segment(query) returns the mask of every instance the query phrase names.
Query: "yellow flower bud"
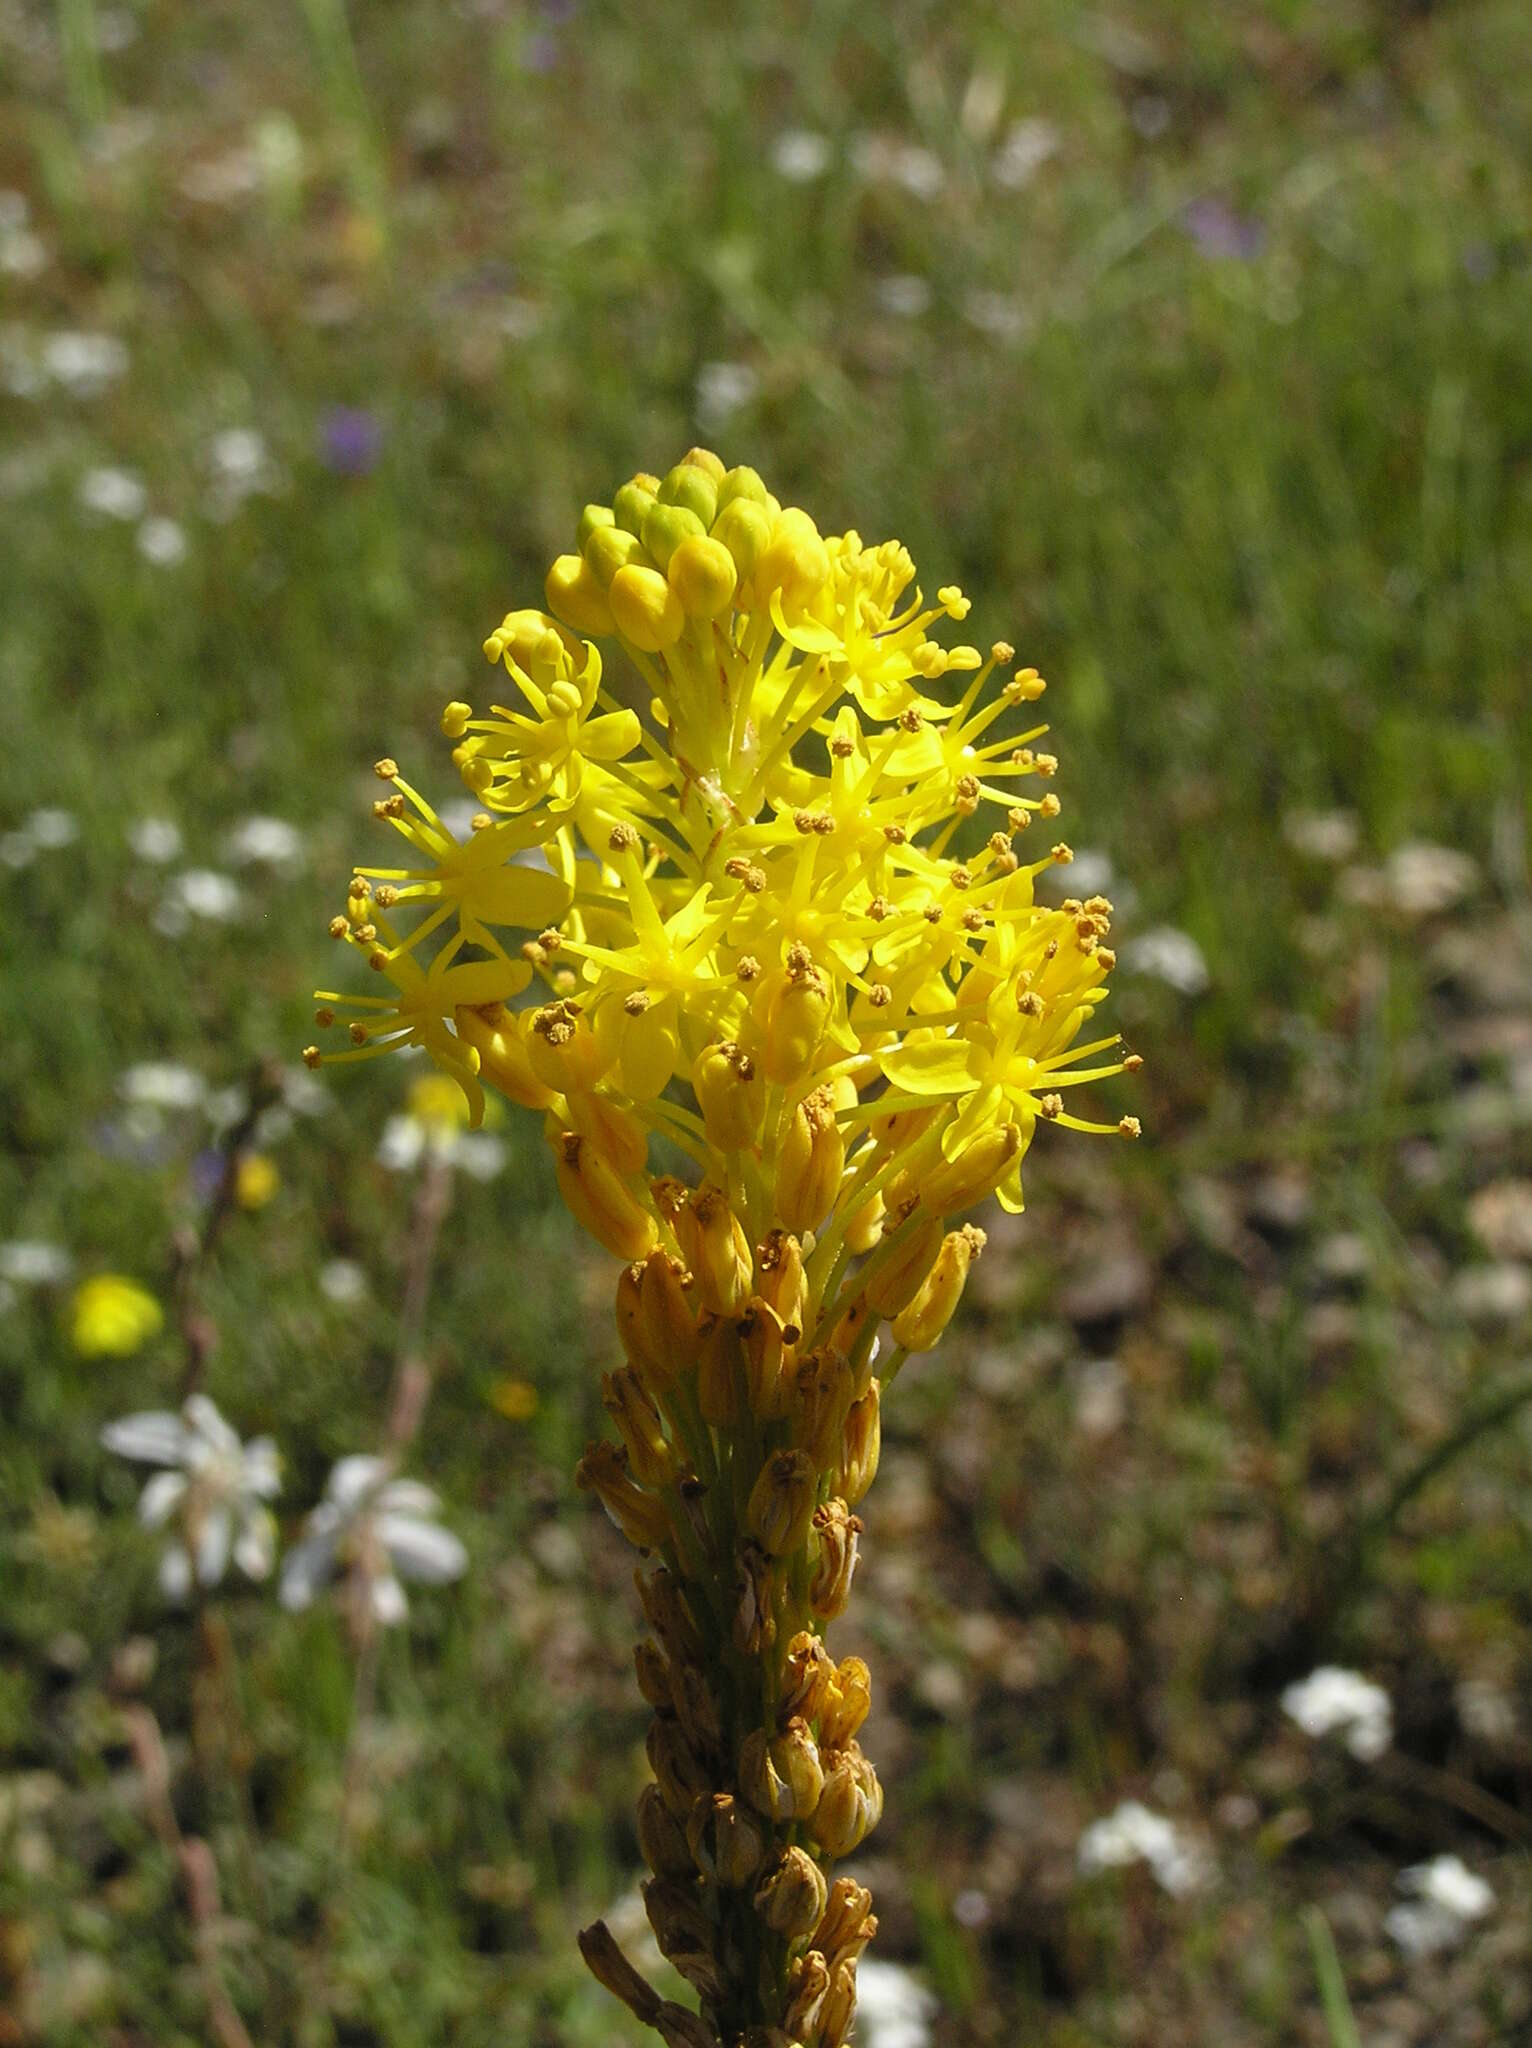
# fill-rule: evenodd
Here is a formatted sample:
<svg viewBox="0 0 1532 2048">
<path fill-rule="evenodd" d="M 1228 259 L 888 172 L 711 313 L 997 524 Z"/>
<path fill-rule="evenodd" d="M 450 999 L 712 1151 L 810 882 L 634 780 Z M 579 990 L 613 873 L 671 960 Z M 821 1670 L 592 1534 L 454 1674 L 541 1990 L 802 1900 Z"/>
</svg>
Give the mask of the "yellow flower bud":
<svg viewBox="0 0 1532 2048">
<path fill-rule="evenodd" d="M 607 591 L 617 571 L 631 564 L 650 565 L 650 559 L 639 537 L 614 524 L 596 528 L 582 546 L 582 553 L 596 583 L 603 592 Z"/>
<path fill-rule="evenodd" d="M 660 504 L 684 509 L 699 520 L 702 530 L 706 532 L 717 512 L 718 480 L 706 469 L 688 460 L 671 469 L 661 482 L 657 495 Z"/>
<path fill-rule="evenodd" d="M 545 1005 L 533 1012 L 525 1045 L 532 1073 L 543 1085 L 561 1094 L 593 1089 L 611 1064 L 611 1054 L 596 1037 L 580 1005 L 565 999 Z"/>
<path fill-rule="evenodd" d="M 747 1735 L 740 1749 L 739 1782 L 743 1794 L 762 1815 L 779 1824 L 808 1818 L 817 1806 L 825 1778 L 818 1747 L 805 1719 L 793 1717 L 781 1734 L 771 1735 L 759 1727 Z"/>
<path fill-rule="evenodd" d="M 789 614 L 800 611 L 816 597 L 830 575 L 829 555 L 810 515 L 798 508 L 787 508 L 777 517 L 770 539 L 757 562 L 753 581 L 758 597 L 764 604 L 773 593 L 780 592 L 783 608 Z"/>
<path fill-rule="evenodd" d="M 658 1409 L 631 1367 L 603 1375 L 602 1398 L 627 1451 L 630 1468 L 640 1484 L 661 1491 L 673 1482 L 679 1470 L 676 1453 L 666 1438 Z"/>
<path fill-rule="evenodd" d="M 705 537 L 707 525 L 685 506 L 661 502 L 651 508 L 645 518 L 642 537 L 645 548 L 660 570 L 666 570 L 674 553 L 685 539 Z"/>
<path fill-rule="evenodd" d="M 615 573 L 607 595 L 610 615 L 617 631 L 643 652 L 658 653 L 678 639 L 685 627 L 685 610 L 659 570 L 630 564 Z"/>
<path fill-rule="evenodd" d="M 554 1147 L 556 1172 L 560 1193 L 575 1219 L 614 1255 L 630 1261 L 644 1258 L 659 1234 L 654 1216 L 643 1208 L 617 1172 L 584 1137 L 571 1129 L 559 1133 Z"/>
<path fill-rule="evenodd" d="M 700 1297 L 706 1306 L 726 1315 L 742 1310 L 749 1293 L 753 1264 L 748 1238 L 721 1189 L 706 1181 L 672 1219 L 682 1252 L 697 1281 Z"/>
<path fill-rule="evenodd" d="M 728 1427 L 738 1419 L 740 1410 L 740 1388 L 743 1382 L 744 1356 L 737 1323 L 733 1317 L 714 1314 L 704 1317 L 699 1329 L 698 1378 L 697 1387 L 699 1408 L 704 1421 L 715 1427 Z"/>
<path fill-rule="evenodd" d="M 614 1524 L 628 1540 L 641 1550 L 656 1550 L 672 1539 L 669 1520 L 662 1502 L 636 1485 L 629 1471 L 625 1454 L 616 1444 L 602 1442 L 590 1444 L 575 1470 L 576 1488 L 595 1492 Z"/>
<path fill-rule="evenodd" d="M 783 1224 L 791 1231 L 800 1232 L 816 1229 L 830 1210 L 840 1185 L 845 1163 L 845 1146 L 836 1119 L 831 1089 L 822 1086 L 810 1092 L 794 1111 L 779 1150 L 774 1203 Z"/>
<path fill-rule="evenodd" d="M 693 1063 L 692 1080 L 709 1142 L 720 1151 L 729 1152 L 755 1146 L 759 1141 L 765 1096 L 765 1085 L 754 1061 L 735 1040 L 726 1040 L 706 1046 Z"/>
<path fill-rule="evenodd" d="M 827 1901 L 827 1884 L 823 1871 L 811 1855 L 801 1847 L 793 1846 L 781 1851 L 753 1895 L 756 1913 L 767 1926 L 792 1942 L 810 1934 L 823 1917 Z"/>
<path fill-rule="evenodd" d="M 692 1747 L 677 1721 L 657 1717 L 651 1724 L 646 1740 L 647 1756 L 667 1808 L 684 1826 L 697 1799 L 706 1796 L 712 1789 L 710 1771 Z"/>
<path fill-rule="evenodd" d="M 807 1310 L 807 1286 L 800 1242 L 796 1237 L 780 1229 L 773 1229 L 759 1249 L 757 1264 L 759 1289 L 763 1298 L 776 1310 L 788 1342 L 796 1342 L 804 1329 Z"/>
<path fill-rule="evenodd" d="M 840 1660 L 826 1689 L 820 1712 L 820 1739 L 827 1749 L 843 1750 L 853 1741 L 866 1719 L 871 1707 L 870 1672 L 864 1660 L 856 1655 Z"/>
<path fill-rule="evenodd" d="M 648 1133 L 646 1127 L 637 1117 L 603 1094 L 590 1090 L 571 1089 L 567 1097 L 568 1123 L 592 1144 L 601 1155 L 624 1177 L 642 1173 L 647 1159 Z"/>
<path fill-rule="evenodd" d="M 818 1719 L 835 1671 L 834 1664 L 821 1638 L 806 1630 L 793 1635 L 787 1646 L 782 1673 L 779 1711 L 785 1715 L 799 1714 L 812 1724 Z"/>
<path fill-rule="evenodd" d="M 882 1816 L 882 1791 L 871 1765 L 855 1744 L 834 1757 L 826 1773 L 823 1792 L 810 1824 L 810 1832 L 828 1858 L 837 1859 L 853 1853 Z"/>
<path fill-rule="evenodd" d="M 757 609 L 754 591 L 754 571 L 771 538 L 772 520 L 764 507 L 740 496 L 722 508 L 711 529 L 711 537 L 726 548 L 736 567 L 739 589 L 735 603 L 743 609 Z"/>
<path fill-rule="evenodd" d="M 895 1343 L 909 1351 L 927 1351 L 937 1342 L 959 1304 L 972 1261 L 983 1248 L 985 1233 L 968 1224 L 946 1235 L 930 1271 L 916 1295 L 891 1324 Z"/>
<path fill-rule="evenodd" d="M 812 1459 L 802 1450 L 778 1450 L 767 1459 L 751 1491 L 746 1514 L 747 1529 L 770 1555 L 777 1556 L 798 1549 L 807 1535 L 815 1503 L 817 1476 Z"/>
<path fill-rule="evenodd" d="M 702 470 L 716 485 L 720 484 L 726 473 L 726 466 L 714 451 L 700 446 L 692 446 L 683 458 L 684 465 Z"/>
<path fill-rule="evenodd" d="M 944 1216 L 959 1213 L 975 1205 L 998 1187 L 1022 1150 L 1021 1126 L 1012 1121 L 986 1129 L 970 1141 L 954 1159 L 941 1161 L 924 1175 L 919 1184 L 922 1204 L 933 1213 Z"/>
<path fill-rule="evenodd" d="M 614 496 L 613 509 L 616 525 L 636 537 L 641 535 L 643 522 L 651 506 L 656 502 L 655 485 L 651 480 L 639 476 L 623 485 Z"/>
<path fill-rule="evenodd" d="M 667 568 L 667 578 L 689 617 L 711 620 L 727 610 L 733 598 L 738 579 L 735 564 L 727 548 L 719 541 L 706 536 L 688 536 L 672 551 Z"/>
<path fill-rule="evenodd" d="M 840 1468 L 833 1481 L 839 1493 L 853 1505 L 865 1495 L 877 1471 L 881 1444 L 880 1383 L 874 1378 L 865 1394 L 851 1404 L 845 1425 Z"/>
<path fill-rule="evenodd" d="M 720 515 L 731 502 L 738 500 L 755 503 L 764 507 L 768 495 L 763 481 L 757 472 L 746 464 L 729 470 L 721 476 L 718 486 L 718 511 Z"/>
<path fill-rule="evenodd" d="M 879 1315 L 891 1317 L 901 1312 L 918 1292 L 938 1253 L 942 1239 L 942 1222 L 940 1216 L 923 1214 L 905 1241 L 883 1261 L 881 1252 L 874 1256 L 880 1260 L 866 1286 L 866 1298 Z"/>
<path fill-rule="evenodd" d="M 458 1036 L 477 1051 L 480 1060 L 479 1077 L 521 1106 L 544 1111 L 553 1101 L 555 1092 L 534 1073 L 527 1044 L 517 1018 L 499 1003 L 480 1010 L 461 1006 L 454 1012 Z"/>
<path fill-rule="evenodd" d="M 755 1001 L 755 1012 L 763 1034 L 761 1064 L 768 1080 L 782 1085 L 798 1082 L 810 1071 L 831 1012 L 832 1001 L 829 983 L 823 972 L 804 955 L 763 979 L 763 989 Z"/>
<path fill-rule="evenodd" d="M 657 1246 L 645 1260 L 637 1290 L 639 1342 L 643 1355 L 638 1367 L 653 1391 L 662 1388 L 696 1362 L 699 1345 L 698 1327 L 682 1283 L 683 1267 Z"/>
<path fill-rule="evenodd" d="M 605 595 L 584 558 L 577 554 L 567 554 L 557 558 L 548 572 L 545 582 L 545 596 L 551 613 L 577 633 L 593 637 L 611 634 L 614 630 L 613 615 Z"/>
<path fill-rule="evenodd" d="M 762 1297 L 753 1296 L 738 1326 L 744 1353 L 748 1396 L 752 1414 L 759 1420 L 778 1420 L 789 1411 L 791 1387 L 790 1371 L 791 1355 L 780 1316 Z"/>
<path fill-rule="evenodd" d="M 583 552 L 593 533 L 601 529 L 611 529 L 614 524 L 614 513 L 610 506 L 590 502 L 583 509 L 577 524 L 577 547 Z"/>
<path fill-rule="evenodd" d="M 879 1192 L 857 1209 L 846 1228 L 845 1241 L 851 1251 L 859 1255 L 869 1253 L 881 1239 L 886 1209 L 883 1195 Z"/>
<path fill-rule="evenodd" d="M 792 1440 L 809 1454 L 818 1468 L 834 1464 L 839 1453 L 843 1429 L 853 1396 L 853 1370 L 846 1354 L 828 1347 L 806 1354 L 799 1362 L 791 1387 Z"/>
</svg>

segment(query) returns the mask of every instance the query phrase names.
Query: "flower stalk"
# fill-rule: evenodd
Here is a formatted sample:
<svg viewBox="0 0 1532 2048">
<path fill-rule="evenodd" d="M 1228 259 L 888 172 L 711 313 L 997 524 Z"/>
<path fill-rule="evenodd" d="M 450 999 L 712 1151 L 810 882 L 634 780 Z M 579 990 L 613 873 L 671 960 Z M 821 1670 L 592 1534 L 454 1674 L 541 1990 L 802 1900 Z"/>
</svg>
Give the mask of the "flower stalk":
<svg viewBox="0 0 1532 2048">
<path fill-rule="evenodd" d="M 404 840 L 405 865 L 358 867 L 331 935 L 367 963 L 371 991 L 320 995 L 322 1029 L 348 1015 L 349 1049 L 305 1054 L 312 1066 L 418 1046 L 460 1086 L 475 1120 L 490 1088 L 542 1116 L 559 1193 L 578 1223 L 620 1263 L 613 1312 L 620 1355 L 601 1387 L 613 1434 L 589 1446 L 575 1475 L 640 1554 L 638 1684 L 653 1711 L 639 1827 L 657 1943 L 699 1999 L 695 2014 L 647 1987 L 598 1922 L 580 1941 L 598 1979 L 669 2043 L 841 2048 L 854 2018 L 857 1963 L 876 1927 L 867 1890 L 839 1868 L 879 1822 L 884 1794 L 859 1738 L 872 1698 L 866 1664 L 832 1654 L 826 1633 L 850 1600 L 864 1529 L 856 1510 L 878 1470 L 883 1394 L 909 1352 L 933 1347 L 957 1310 L 985 1234 L 964 1216 L 992 1196 L 1019 1212 L 1023 1160 L 1039 1122 L 1137 1136 L 1134 1118 L 1098 1125 L 1066 1112 L 1067 1089 L 1138 1067 L 1115 1038 L 1086 1035 L 1113 963 L 1105 898 L 1037 904 L 1035 877 L 1073 858 L 1064 841 L 1024 862 L 1022 836 L 1061 811 L 1032 711 L 1046 686 L 1007 646 L 945 645 L 934 633 L 970 609 L 954 585 L 926 604 L 903 546 L 821 533 L 805 511 L 780 504 L 756 473 L 696 448 L 663 478 L 642 473 L 580 517 L 575 548 L 548 571 L 545 611 L 511 612 L 484 645 L 516 694 L 482 709 L 454 700 L 441 717 L 457 771 L 482 807 L 462 839 L 384 757 L 375 816 Z"/>
</svg>

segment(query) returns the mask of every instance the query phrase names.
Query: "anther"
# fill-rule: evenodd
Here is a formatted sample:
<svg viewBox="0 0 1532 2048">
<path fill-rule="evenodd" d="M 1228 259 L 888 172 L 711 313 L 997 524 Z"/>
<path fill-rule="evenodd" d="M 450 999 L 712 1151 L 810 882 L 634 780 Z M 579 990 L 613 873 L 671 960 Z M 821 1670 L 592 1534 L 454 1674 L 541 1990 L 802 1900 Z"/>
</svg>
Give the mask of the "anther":
<svg viewBox="0 0 1532 2048">
<path fill-rule="evenodd" d="M 392 782 L 399 776 L 398 762 L 391 757 L 383 757 L 375 762 L 373 772 L 383 782 Z"/>
<path fill-rule="evenodd" d="M 1066 865 L 1072 862 L 1074 858 L 1073 850 L 1065 842 L 1060 842 L 1051 847 L 1051 858 L 1056 865 Z"/>
<path fill-rule="evenodd" d="M 328 927 L 329 935 L 334 939 L 341 939 L 347 936 L 350 930 L 349 921 L 344 916 L 338 915 L 330 920 Z"/>
<path fill-rule="evenodd" d="M 314 1022 L 321 1028 L 327 1029 L 334 1025 L 336 1020 L 334 1011 L 327 1008 L 322 1008 L 315 1011 L 314 1016 Z"/>
<path fill-rule="evenodd" d="M 348 1034 L 353 1044 L 360 1046 L 367 1042 L 368 1033 L 366 1025 L 360 1021 L 353 1021 L 348 1028 Z"/>
<path fill-rule="evenodd" d="M 646 991 L 638 990 L 629 993 L 623 1000 L 623 1007 L 625 1014 L 636 1017 L 645 1014 L 650 1007 L 652 999 Z"/>
<path fill-rule="evenodd" d="M 318 1046 L 310 1045 L 302 1049 L 301 1057 L 305 1067 L 311 1070 L 318 1069 L 322 1063 L 322 1056 Z"/>
<path fill-rule="evenodd" d="M 608 840 L 609 850 L 618 853 L 636 852 L 640 845 L 640 836 L 632 826 L 620 822 L 611 829 Z"/>
<path fill-rule="evenodd" d="M 1118 1125 L 1119 1133 L 1126 1139 L 1138 1139 L 1142 1133 L 1142 1128 L 1140 1120 L 1133 1116 L 1123 1116 Z"/>
<path fill-rule="evenodd" d="M 1054 1120 L 1062 1114 L 1063 1106 L 1062 1097 L 1056 1093 L 1045 1094 L 1039 1101 L 1038 1108 L 1039 1115 L 1048 1120 Z"/>
</svg>

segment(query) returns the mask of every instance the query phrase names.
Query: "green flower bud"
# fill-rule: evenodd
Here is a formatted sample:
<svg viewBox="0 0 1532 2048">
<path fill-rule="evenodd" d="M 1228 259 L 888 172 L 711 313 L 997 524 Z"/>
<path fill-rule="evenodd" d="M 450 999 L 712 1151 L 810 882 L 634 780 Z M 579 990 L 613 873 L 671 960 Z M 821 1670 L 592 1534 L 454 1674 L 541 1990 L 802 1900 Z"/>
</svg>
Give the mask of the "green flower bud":
<svg viewBox="0 0 1532 2048">
<path fill-rule="evenodd" d="M 760 555 L 770 539 L 771 519 L 765 508 L 746 498 L 735 498 L 721 510 L 712 527 L 712 537 L 726 547 L 734 561 L 741 587 L 748 583 Z"/>
<path fill-rule="evenodd" d="M 740 466 L 728 471 L 723 477 L 718 488 L 718 510 L 720 514 L 728 504 L 737 500 L 743 500 L 764 506 L 768 495 L 763 481 L 756 470 L 748 466 Z"/>
<path fill-rule="evenodd" d="M 597 584 L 604 590 L 608 588 L 617 570 L 633 563 L 649 567 L 650 560 L 639 537 L 613 524 L 595 527 L 583 544 L 583 555 Z"/>
<path fill-rule="evenodd" d="M 652 507 L 645 517 L 642 530 L 644 545 L 660 569 L 667 568 L 672 554 L 685 538 L 705 535 L 706 527 L 697 514 L 680 505 L 660 503 Z"/>
<path fill-rule="evenodd" d="M 583 552 L 586 542 L 594 531 L 600 528 L 610 528 L 614 523 L 614 515 L 610 506 L 590 502 L 583 509 L 577 525 L 577 546 Z"/>
<path fill-rule="evenodd" d="M 655 501 L 655 493 L 645 480 L 635 478 L 620 488 L 614 496 L 613 511 L 616 525 L 637 536 L 641 534 L 644 517 Z"/>
<path fill-rule="evenodd" d="M 717 514 L 717 483 L 705 470 L 685 462 L 671 469 L 661 483 L 657 494 L 661 504 L 682 507 L 696 515 L 704 532 Z"/>
</svg>

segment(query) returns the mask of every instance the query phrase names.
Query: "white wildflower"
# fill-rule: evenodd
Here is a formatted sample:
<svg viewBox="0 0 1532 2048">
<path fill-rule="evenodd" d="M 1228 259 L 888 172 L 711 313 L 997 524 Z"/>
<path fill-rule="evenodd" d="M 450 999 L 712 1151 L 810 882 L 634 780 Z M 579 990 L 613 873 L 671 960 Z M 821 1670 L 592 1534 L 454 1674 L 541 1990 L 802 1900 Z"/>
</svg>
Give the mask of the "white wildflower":
<svg viewBox="0 0 1532 2048">
<path fill-rule="evenodd" d="M 792 129 L 781 132 L 771 146 L 769 157 L 772 167 L 779 176 L 792 183 L 810 183 L 822 177 L 829 168 L 832 158 L 832 147 L 828 138 L 821 133 L 803 129 Z"/>
<path fill-rule="evenodd" d="M 58 807 L 45 807 L 34 811 L 25 821 L 23 828 L 39 850 L 58 850 L 73 844 L 79 836 L 79 824 L 71 812 Z"/>
<path fill-rule="evenodd" d="M 338 1306 L 355 1306 L 365 1299 L 368 1291 L 367 1277 L 364 1268 L 354 1260 L 338 1258 L 326 1262 L 319 1270 L 318 1281 L 320 1290 L 327 1300 Z"/>
<path fill-rule="evenodd" d="M 874 298 L 880 310 L 895 318 L 918 318 L 928 310 L 932 300 L 932 289 L 926 278 L 913 274 L 894 274 L 878 280 L 873 289 Z"/>
<path fill-rule="evenodd" d="M 1022 304 L 1017 298 L 988 289 L 975 289 L 966 294 L 962 302 L 962 314 L 974 328 L 997 340 L 1009 342 L 1019 339 L 1026 330 L 1027 320 Z"/>
<path fill-rule="evenodd" d="M 174 519 L 161 515 L 155 515 L 144 520 L 137 533 L 136 544 L 143 559 L 157 567 L 175 567 L 184 560 L 189 549 L 184 528 Z"/>
<path fill-rule="evenodd" d="M 131 470 L 114 467 L 96 467 L 84 472 L 78 488 L 78 501 L 85 510 L 102 517 L 131 522 L 141 518 L 147 502 L 147 492 L 141 477 Z"/>
<path fill-rule="evenodd" d="M 119 1090 L 129 1103 L 167 1110 L 193 1109 L 201 1106 L 208 1094 L 204 1078 L 188 1067 L 174 1062 L 144 1062 L 128 1067 L 119 1079 Z"/>
<path fill-rule="evenodd" d="M 990 173 L 993 182 L 1004 189 L 1015 190 L 1026 186 L 1040 167 L 1059 149 L 1059 132 L 1052 123 L 1044 119 L 1034 117 L 1017 121 L 1007 133 L 992 163 Z"/>
<path fill-rule="evenodd" d="M 263 436 L 251 427 L 234 427 L 221 430 L 209 441 L 207 454 L 211 480 L 206 509 L 210 517 L 222 521 L 232 518 L 246 499 L 257 494 L 274 492 L 281 479 Z"/>
<path fill-rule="evenodd" d="M 29 835 L 22 831 L 13 831 L 0 835 L 0 864 L 17 872 L 31 865 L 36 856 L 37 848 Z"/>
<path fill-rule="evenodd" d="M 229 857 L 238 865 L 262 864 L 274 867 L 290 868 L 300 863 L 303 852 L 303 838 L 297 828 L 287 821 L 273 817 L 254 815 L 241 821 L 230 835 L 227 845 Z"/>
<path fill-rule="evenodd" d="M 1138 1861 L 1146 1861 L 1159 1884 L 1173 1896 L 1182 1896 L 1200 1888 L 1210 1875 L 1208 1853 L 1163 1816 L 1157 1815 L 1134 1799 L 1121 1803 L 1112 1814 L 1087 1826 L 1077 1846 L 1078 1867 L 1088 1876 L 1106 1869 L 1126 1867 Z"/>
<path fill-rule="evenodd" d="M 150 816 L 137 821 L 127 832 L 127 842 L 131 852 L 139 859 L 155 864 L 163 864 L 173 861 L 182 849 L 182 835 L 177 825 L 169 819 Z"/>
<path fill-rule="evenodd" d="M 163 1553 L 159 1574 L 161 1589 L 170 1600 L 185 1599 L 195 1580 L 206 1589 L 221 1582 L 231 1556 L 244 1575 L 260 1581 L 271 1574 L 277 1535 L 273 1516 L 264 1503 L 280 1491 L 279 1459 L 271 1438 L 259 1437 L 244 1445 L 207 1396 L 194 1393 L 179 1413 L 147 1410 L 106 1426 L 101 1433 L 102 1446 L 132 1460 L 165 1467 L 148 1481 L 140 1498 L 139 1517 L 146 1526 L 158 1529 L 175 1514 L 181 1534 Z"/>
<path fill-rule="evenodd" d="M 216 922 L 225 922 L 233 918 L 240 908 L 241 894 L 237 884 L 229 877 L 214 870 L 190 869 L 174 878 L 167 894 L 167 903 L 194 917 Z"/>
<path fill-rule="evenodd" d="M 1447 1854 L 1401 1871 L 1397 1881 L 1400 1889 L 1413 1896 L 1391 1908 L 1384 1921 L 1387 1931 L 1407 1954 L 1419 1957 L 1460 1945 L 1471 1924 L 1487 1916 L 1495 1904 L 1495 1895 L 1487 1881 L 1468 1869 L 1457 1855 Z"/>
<path fill-rule="evenodd" d="M 1297 811 L 1287 814 L 1283 822 L 1284 835 L 1293 849 L 1308 858 L 1337 865 L 1351 856 L 1358 844 L 1359 826 L 1356 814 L 1347 810 Z"/>
<path fill-rule="evenodd" d="M 925 147 L 885 135 L 864 134 L 852 138 L 849 152 L 852 169 L 868 183 L 895 183 L 916 199 L 931 200 L 939 194 L 945 182 L 945 170 L 939 157 Z"/>
<path fill-rule="evenodd" d="M 701 365 L 696 381 L 695 408 L 699 422 L 707 429 L 720 427 L 753 400 L 759 390 L 759 377 L 748 364 L 730 361 L 710 361 Z"/>
<path fill-rule="evenodd" d="M 436 1522 L 438 1496 L 418 1482 L 392 1477 L 388 1462 L 376 1456 L 356 1455 L 341 1459 L 332 1470 L 323 1499 L 307 1518 L 304 1534 L 284 1561 L 280 1590 L 282 1604 L 293 1611 L 308 1607 L 340 1568 L 354 1574 L 374 1619 L 384 1627 L 399 1623 L 408 1613 L 401 1578 L 436 1585 L 458 1579 L 466 1568 L 468 1555 L 460 1541 Z"/>
<path fill-rule="evenodd" d="M 68 1277 L 73 1265 L 71 1255 L 61 1247 L 41 1240 L 14 1240 L 0 1244 L 0 1279 L 22 1286 L 45 1286 L 59 1284 Z"/>
<path fill-rule="evenodd" d="M 928 2048 L 932 2038 L 931 2023 L 938 2009 L 935 1996 L 906 1969 L 881 1959 L 863 1956 L 857 1969 L 857 2040 L 860 2048 Z"/>
<path fill-rule="evenodd" d="M 1128 943 L 1121 953 L 1123 965 L 1129 971 L 1147 975 L 1160 980 L 1182 995 L 1195 996 L 1205 992 L 1210 984 L 1209 970 L 1201 948 L 1189 934 L 1167 925 L 1154 928 Z"/>
<path fill-rule="evenodd" d="M 1311 1737 L 1321 1738 L 1333 1733 L 1341 1735 L 1349 1752 L 1361 1762 L 1374 1762 L 1389 1748 L 1392 1738 L 1392 1706 L 1387 1692 L 1358 1673 L 1336 1666 L 1321 1666 L 1306 1679 L 1289 1685 L 1280 1697 L 1283 1710 Z"/>
<path fill-rule="evenodd" d="M 46 337 L 40 353 L 40 367 L 45 374 L 79 399 L 95 398 L 127 371 L 129 360 L 127 347 L 115 336 L 74 331 L 61 331 Z"/>
</svg>

